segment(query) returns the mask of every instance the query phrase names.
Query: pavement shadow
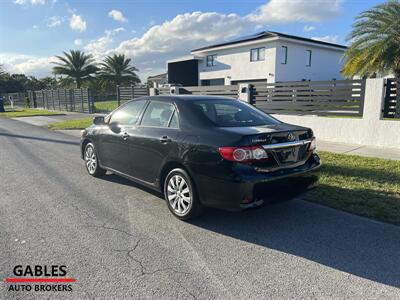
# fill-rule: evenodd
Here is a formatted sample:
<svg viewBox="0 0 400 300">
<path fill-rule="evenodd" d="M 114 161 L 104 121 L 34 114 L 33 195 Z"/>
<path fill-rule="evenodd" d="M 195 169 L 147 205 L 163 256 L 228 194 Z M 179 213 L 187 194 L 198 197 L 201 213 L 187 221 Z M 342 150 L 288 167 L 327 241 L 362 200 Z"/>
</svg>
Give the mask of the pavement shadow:
<svg viewBox="0 0 400 300">
<path fill-rule="evenodd" d="M 190 223 L 196 226 L 244 241 L 304 258 L 344 272 L 395 287 L 400 287 L 400 227 L 380 223 L 300 200 L 294 200 L 287 202 L 270 204 L 256 210 L 251 210 L 238 213 L 210 210 L 204 215 Z"/>
<path fill-rule="evenodd" d="M 162 193 L 147 187 L 143 185 L 127 179 L 126 178 L 110 173 L 112 174 L 107 173 L 106 175 L 98 178 L 99 180 L 103 180 L 115 183 L 133 187 L 140 189 L 149 193 L 163 200 L 164 200 Z"/>
</svg>

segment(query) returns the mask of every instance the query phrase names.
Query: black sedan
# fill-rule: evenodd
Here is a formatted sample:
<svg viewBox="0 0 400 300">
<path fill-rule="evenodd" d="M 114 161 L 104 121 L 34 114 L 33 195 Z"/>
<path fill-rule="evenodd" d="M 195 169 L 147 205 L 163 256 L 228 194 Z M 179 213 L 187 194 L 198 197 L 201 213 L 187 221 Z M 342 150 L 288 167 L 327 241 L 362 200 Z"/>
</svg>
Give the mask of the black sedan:
<svg viewBox="0 0 400 300">
<path fill-rule="evenodd" d="M 302 189 L 314 185 L 317 179 L 315 172 L 320 166 L 320 159 L 315 151 L 316 147 L 315 138 L 311 129 L 283 123 L 249 104 L 231 98 L 208 96 L 154 96 L 139 98 L 126 103 L 105 117 L 94 117 L 94 125 L 82 131 L 81 154 L 89 174 L 96 177 L 104 175 L 108 171 L 127 178 L 163 193 L 170 211 L 179 219 L 187 220 L 200 214 L 206 206 L 232 210 L 239 210 L 261 205 L 269 196 L 272 186 L 279 186 L 282 191 Z"/>
</svg>

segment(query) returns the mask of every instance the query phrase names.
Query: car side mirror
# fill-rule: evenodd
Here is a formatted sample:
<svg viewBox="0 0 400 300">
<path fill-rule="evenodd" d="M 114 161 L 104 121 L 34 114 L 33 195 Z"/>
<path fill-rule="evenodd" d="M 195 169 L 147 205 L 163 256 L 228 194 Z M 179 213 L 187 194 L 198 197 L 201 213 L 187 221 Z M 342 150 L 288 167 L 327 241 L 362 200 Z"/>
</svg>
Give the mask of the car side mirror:
<svg viewBox="0 0 400 300">
<path fill-rule="evenodd" d="M 93 124 L 98 125 L 105 125 L 106 123 L 105 124 L 105 120 L 104 116 L 95 116 L 93 119 Z"/>
</svg>

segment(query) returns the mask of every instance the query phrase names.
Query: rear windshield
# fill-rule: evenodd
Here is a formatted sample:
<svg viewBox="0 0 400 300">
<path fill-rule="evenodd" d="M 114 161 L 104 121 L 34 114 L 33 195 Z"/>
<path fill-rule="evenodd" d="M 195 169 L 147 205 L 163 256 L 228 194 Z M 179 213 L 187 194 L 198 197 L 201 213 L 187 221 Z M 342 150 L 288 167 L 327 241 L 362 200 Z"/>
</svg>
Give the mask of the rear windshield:
<svg viewBox="0 0 400 300">
<path fill-rule="evenodd" d="M 193 102 L 193 104 L 197 110 L 203 114 L 215 125 L 219 127 L 239 127 L 258 126 L 279 124 L 280 122 L 263 112 L 246 103 L 236 100 L 217 100 L 212 99 L 208 100 L 197 100 Z"/>
</svg>

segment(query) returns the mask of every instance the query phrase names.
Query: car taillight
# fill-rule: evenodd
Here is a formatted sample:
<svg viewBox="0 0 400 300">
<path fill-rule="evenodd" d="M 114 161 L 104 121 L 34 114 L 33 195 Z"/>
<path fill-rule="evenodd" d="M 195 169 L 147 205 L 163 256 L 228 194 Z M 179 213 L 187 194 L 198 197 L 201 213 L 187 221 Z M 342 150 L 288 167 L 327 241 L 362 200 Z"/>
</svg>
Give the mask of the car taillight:
<svg viewBox="0 0 400 300">
<path fill-rule="evenodd" d="M 249 162 L 268 159 L 268 155 L 264 149 L 260 146 L 247 146 L 243 147 L 221 147 L 219 148 L 219 152 L 223 158 L 230 161 L 239 162 Z"/>
<path fill-rule="evenodd" d="M 311 142 L 309 146 L 309 151 L 315 151 L 316 149 L 316 139 L 317 138 L 313 137 L 311 138 Z"/>
</svg>

